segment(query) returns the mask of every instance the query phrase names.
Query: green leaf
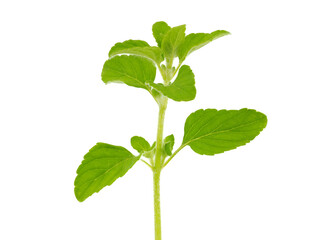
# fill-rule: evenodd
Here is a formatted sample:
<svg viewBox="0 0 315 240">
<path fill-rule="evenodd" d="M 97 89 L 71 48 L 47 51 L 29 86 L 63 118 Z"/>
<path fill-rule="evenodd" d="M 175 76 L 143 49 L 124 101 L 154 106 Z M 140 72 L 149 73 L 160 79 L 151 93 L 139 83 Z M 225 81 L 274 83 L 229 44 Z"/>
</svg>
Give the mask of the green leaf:
<svg viewBox="0 0 315 240">
<path fill-rule="evenodd" d="M 97 143 L 84 157 L 84 159 L 80 165 L 77 170 L 77 176 L 74 183 L 75 187 L 74 189 L 75 195 L 78 201 L 82 202 L 83 201 L 94 193 L 99 192 L 103 188 L 110 185 L 118 178 L 124 176 L 129 169 L 139 160 L 139 156 L 137 157 L 132 154 L 127 150 L 125 148 L 104 143 Z"/>
<path fill-rule="evenodd" d="M 200 154 L 213 155 L 237 148 L 238 147 L 244 145 L 254 139 L 265 127 L 267 123 L 267 118 L 264 114 L 251 109 L 245 109 L 238 110 L 225 110 L 207 109 L 205 110 L 201 109 L 193 113 L 187 118 L 184 131 L 183 146 L 189 145 L 193 151 Z"/>
<path fill-rule="evenodd" d="M 151 148 L 150 144 L 142 137 L 138 136 L 135 136 L 131 138 L 131 143 L 132 147 L 140 153 L 140 154 L 146 152 L 144 151 L 149 151 Z"/>
<path fill-rule="evenodd" d="M 112 57 L 117 52 L 123 51 L 123 50 L 136 47 L 147 47 L 151 46 L 146 42 L 141 40 L 127 40 L 123 42 L 119 42 L 114 45 L 109 52 L 109 57 Z"/>
<path fill-rule="evenodd" d="M 168 156 L 172 155 L 172 152 L 175 141 L 173 133 L 172 135 L 167 136 L 164 140 L 164 148 L 165 152 Z"/>
<path fill-rule="evenodd" d="M 161 21 L 153 24 L 152 29 L 153 35 L 159 47 L 161 47 L 161 44 L 165 35 L 171 28 L 168 24 L 162 21 Z"/>
<path fill-rule="evenodd" d="M 218 30 L 209 34 L 207 33 L 193 33 L 186 36 L 184 41 L 182 45 L 180 47 L 178 51 L 178 55 L 180 62 L 183 62 L 188 55 L 193 52 L 206 45 L 210 42 L 216 39 L 230 34 L 230 33 L 224 30 Z"/>
<path fill-rule="evenodd" d="M 116 43 L 111 49 L 109 53 L 109 57 L 112 57 L 119 54 L 130 54 L 144 57 L 152 61 L 156 64 L 158 65 L 164 60 L 163 58 L 161 49 L 157 47 L 152 47 L 147 43 L 145 41 L 137 40 L 128 40 L 121 43 Z"/>
<path fill-rule="evenodd" d="M 186 25 L 179 25 L 181 26 L 174 27 L 169 30 L 165 35 L 163 39 L 161 47 L 164 54 L 166 58 L 171 59 L 177 57 L 178 51 L 179 46 L 182 44 L 185 38 L 185 35 Z"/>
<path fill-rule="evenodd" d="M 156 73 L 156 68 L 152 62 L 142 57 L 136 56 L 129 56 L 123 55 L 121 56 L 116 56 L 106 61 L 103 67 L 102 74 L 102 79 L 106 84 L 112 82 L 120 83 L 124 83 L 130 86 L 142 88 L 149 90 L 149 86 L 145 83 L 151 83 L 154 81 Z"/>
<path fill-rule="evenodd" d="M 183 65 L 179 70 L 178 74 L 174 82 L 169 85 L 166 86 L 160 83 L 159 84 L 151 83 L 152 86 L 166 96 L 176 101 L 190 101 L 194 99 L 196 95 L 196 91 L 195 84 L 194 75 L 192 71 L 189 66 L 185 65 Z"/>
</svg>

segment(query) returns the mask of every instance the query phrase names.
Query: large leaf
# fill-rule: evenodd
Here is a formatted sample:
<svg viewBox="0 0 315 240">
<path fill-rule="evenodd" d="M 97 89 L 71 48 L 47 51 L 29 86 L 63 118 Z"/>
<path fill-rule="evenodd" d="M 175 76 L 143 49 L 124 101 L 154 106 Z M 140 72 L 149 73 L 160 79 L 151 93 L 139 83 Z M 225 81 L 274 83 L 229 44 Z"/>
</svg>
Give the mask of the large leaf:
<svg viewBox="0 0 315 240">
<path fill-rule="evenodd" d="M 173 58 L 177 57 L 178 51 L 179 46 L 182 44 L 185 38 L 185 35 L 186 25 L 179 25 L 181 26 L 174 27 L 169 30 L 165 35 L 163 39 L 161 47 L 166 58 L 172 59 Z"/>
<path fill-rule="evenodd" d="M 223 36 L 230 34 L 230 33 L 224 30 L 218 30 L 209 34 L 207 33 L 193 33 L 186 36 L 184 41 L 182 45 L 180 47 L 178 51 L 178 55 L 180 62 L 184 61 L 187 56 L 191 53 L 206 45 L 212 41 Z"/>
<path fill-rule="evenodd" d="M 160 48 L 161 46 L 161 44 L 165 35 L 171 28 L 168 24 L 162 21 L 161 21 L 153 24 L 152 29 L 153 35 L 156 40 L 157 43 Z"/>
<path fill-rule="evenodd" d="M 118 178 L 124 176 L 127 171 L 140 159 L 129 152 L 129 151 L 122 147 L 103 143 L 97 143 L 84 157 L 84 159 L 80 165 L 77 170 L 77 176 L 74 183 L 75 187 L 74 191 L 76 196 L 77 200 L 81 202 L 83 201 L 94 193 L 99 192 L 103 188 L 110 185 Z"/>
<path fill-rule="evenodd" d="M 136 56 L 129 56 L 124 55 L 120 56 L 116 56 L 106 61 L 103 67 L 102 74 L 102 79 L 106 84 L 111 82 L 124 83 L 130 86 L 147 89 L 148 91 L 149 87 L 145 83 L 151 83 L 154 81 L 156 73 L 156 68 L 152 62 L 142 57 Z"/>
<path fill-rule="evenodd" d="M 138 136 L 135 136 L 131 138 L 131 143 L 132 147 L 140 153 L 140 154 L 146 152 L 144 151 L 149 151 L 151 148 L 150 144 L 142 137 Z"/>
<path fill-rule="evenodd" d="M 225 110 L 207 109 L 205 110 L 201 109 L 193 113 L 187 118 L 184 131 L 183 146 L 189 145 L 193 151 L 200 154 L 213 155 L 237 148 L 238 147 L 244 145 L 254 139 L 265 127 L 267 123 L 267 117 L 262 113 L 249 109 L 244 108 L 240 110 Z"/>
<path fill-rule="evenodd" d="M 190 101 L 194 99 L 196 95 L 196 91 L 195 84 L 194 75 L 192 71 L 189 66 L 185 65 L 183 65 L 179 70 L 178 74 L 174 82 L 169 85 L 166 86 L 160 83 L 158 84 L 151 83 L 152 86 L 156 89 L 161 92 L 166 96 L 176 101 Z"/>
<path fill-rule="evenodd" d="M 147 43 L 145 41 L 137 40 L 128 40 L 120 43 L 116 43 L 111 49 L 109 53 L 109 57 L 112 57 L 119 54 L 130 54 L 140 56 L 147 58 L 151 60 L 158 65 L 163 61 L 163 58 L 161 49 L 157 47 L 152 47 Z"/>
</svg>

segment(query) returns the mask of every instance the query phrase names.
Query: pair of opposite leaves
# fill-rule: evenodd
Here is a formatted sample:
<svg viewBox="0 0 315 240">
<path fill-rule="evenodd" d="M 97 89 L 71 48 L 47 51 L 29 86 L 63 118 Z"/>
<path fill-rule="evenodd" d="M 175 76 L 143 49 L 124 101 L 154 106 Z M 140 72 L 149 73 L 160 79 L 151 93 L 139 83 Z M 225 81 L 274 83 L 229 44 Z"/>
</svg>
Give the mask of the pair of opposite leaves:
<svg viewBox="0 0 315 240">
<path fill-rule="evenodd" d="M 129 40 L 114 45 L 109 52 L 110 59 L 105 62 L 102 73 L 102 79 L 105 83 L 116 82 L 121 82 L 131 86 L 145 89 L 151 92 L 156 91 L 176 101 L 189 101 L 194 99 L 196 94 L 194 75 L 188 65 L 180 66 L 189 54 L 216 39 L 229 34 L 227 31 L 219 30 L 209 34 L 201 33 L 185 35 L 185 25 L 170 28 L 165 22 L 158 22 L 153 25 L 152 31 L 158 46 L 151 46 L 142 40 Z M 266 115 L 251 109 L 231 110 L 201 109 L 189 115 L 186 120 L 184 130 L 184 137 L 180 149 L 188 145 L 198 154 L 213 155 L 234 149 L 247 143 L 256 137 L 265 127 L 267 123 Z M 135 136 L 131 140 L 132 147 L 140 153 L 137 157 L 124 148 L 104 143 L 97 143 L 85 156 L 77 171 L 77 176 L 75 180 L 75 194 L 78 201 L 83 201 L 94 193 L 99 191 L 104 187 L 110 185 L 118 178 L 124 175 L 139 159 L 154 150 L 154 145 L 150 145 L 144 138 Z M 165 78 L 165 67 L 162 61 L 177 58 L 179 59 L 179 71 L 175 81 L 166 86 L 162 84 L 155 84 L 156 66 L 160 69 L 163 78 Z M 166 155 L 171 156 L 174 143 L 174 136 L 170 135 L 164 139 L 164 150 Z"/>
<path fill-rule="evenodd" d="M 222 30 L 215 31 L 211 33 L 193 33 L 185 36 L 186 27 L 183 25 L 171 28 L 164 22 L 158 22 L 153 25 L 152 30 L 158 46 L 150 46 L 147 42 L 140 40 L 128 40 L 114 45 L 109 52 L 110 59 L 105 62 L 102 73 L 102 79 L 105 83 L 116 82 L 122 82 L 130 86 L 147 89 L 150 93 L 155 89 L 164 95 L 176 101 L 190 101 L 194 99 L 196 95 L 195 82 L 194 75 L 189 66 L 185 65 L 181 66 L 183 62 L 189 54 L 216 39 L 229 34 L 229 32 Z M 156 72 L 156 65 L 160 70 L 164 79 L 166 76 L 166 69 L 162 62 L 166 59 L 171 60 L 178 57 L 180 70 L 179 68 L 178 74 L 174 82 L 166 86 L 160 83 L 154 83 Z M 128 56 L 125 55 L 117 56 L 121 54 L 131 54 Z"/>
</svg>

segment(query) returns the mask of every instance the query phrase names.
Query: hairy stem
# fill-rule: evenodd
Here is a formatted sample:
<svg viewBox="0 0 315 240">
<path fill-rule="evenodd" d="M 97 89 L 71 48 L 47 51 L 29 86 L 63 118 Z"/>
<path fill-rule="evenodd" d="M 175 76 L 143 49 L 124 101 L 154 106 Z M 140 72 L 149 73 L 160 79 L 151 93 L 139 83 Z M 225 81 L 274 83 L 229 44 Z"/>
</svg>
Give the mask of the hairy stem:
<svg viewBox="0 0 315 240">
<path fill-rule="evenodd" d="M 159 100 L 159 106 L 158 125 L 157 132 L 156 147 L 156 151 L 154 164 L 153 169 L 153 174 L 154 196 L 154 208 L 155 230 L 155 240 L 161 240 L 161 221 L 160 198 L 160 177 L 164 162 L 163 151 L 163 136 L 164 122 L 166 107 L 167 109 L 168 97 L 162 96 Z M 164 84 L 167 85 L 171 81 L 172 77 L 172 71 L 173 59 L 167 59 L 166 64 L 166 74 L 164 80 Z"/>
<path fill-rule="evenodd" d="M 154 208 L 155 230 L 155 240 L 161 240 L 161 221 L 160 200 L 160 176 L 162 167 L 162 163 L 163 159 L 162 160 L 163 135 L 164 121 L 165 113 L 167 105 L 167 98 L 164 97 L 160 103 L 159 106 L 158 127 L 157 133 L 156 148 L 156 152 L 154 165 L 153 170 L 153 176 L 154 198 Z"/>
<path fill-rule="evenodd" d="M 165 113 L 167 106 L 168 99 L 165 97 L 164 96 L 161 100 L 161 102 L 159 105 L 158 127 L 157 130 L 156 149 L 155 160 L 155 164 L 154 166 L 156 170 L 161 169 L 162 165 L 162 153 L 163 137 L 164 121 Z"/>
<path fill-rule="evenodd" d="M 161 240 L 161 220 L 160 201 L 160 171 L 154 171 L 153 175 L 154 189 L 154 211 L 155 229 L 155 240 Z"/>
</svg>

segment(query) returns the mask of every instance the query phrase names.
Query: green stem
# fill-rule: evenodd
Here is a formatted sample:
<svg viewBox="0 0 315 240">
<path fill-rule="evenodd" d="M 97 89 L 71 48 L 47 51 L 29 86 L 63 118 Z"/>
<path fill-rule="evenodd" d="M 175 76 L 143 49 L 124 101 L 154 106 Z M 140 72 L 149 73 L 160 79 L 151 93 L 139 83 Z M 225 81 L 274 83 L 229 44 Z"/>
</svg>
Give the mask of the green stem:
<svg viewBox="0 0 315 240">
<path fill-rule="evenodd" d="M 161 240 L 161 220 L 160 197 L 160 179 L 161 171 L 163 167 L 164 160 L 163 151 L 163 136 L 164 122 L 166 107 L 167 109 L 168 98 L 164 96 L 160 96 L 158 103 L 159 107 L 158 124 L 157 133 L 156 146 L 156 150 L 153 169 L 153 176 L 154 198 L 154 209 L 155 231 L 155 240 Z M 166 76 L 165 74 L 164 84 L 167 85 L 172 78 L 172 71 L 173 59 L 166 59 Z"/>
<path fill-rule="evenodd" d="M 160 200 L 160 176 L 162 167 L 162 163 L 163 159 L 162 160 L 163 135 L 164 121 L 165 113 L 167 105 L 167 101 L 168 99 L 164 97 L 159 105 L 158 129 L 157 132 L 156 148 L 156 152 L 153 170 L 153 174 L 154 196 L 154 208 L 155 230 L 155 240 L 161 240 L 161 221 Z"/>
<path fill-rule="evenodd" d="M 156 147 L 155 162 L 155 166 L 154 166 L 157 170 L 162 168 L 162 155 L 163 135 L 164 123 L 165 113 L 167 106 L 168 99 L 167 98 L 163 96 L 160 101 L 159 108 L 158 125 L 157 132 Z"/>
<path fill-rule="evenodd" d="M 161 220 L 160 201 L 160 172 L 154 171 L 153 175 L 154 189 L 154 210 L 155 228 L 155 240 L 161 240 Z"/>
<path fill-rule="evenodd" d="M 173 78 L 174 77 L 181 66 L 182 64 L 182 62 L 179 62 L 179 63 L 173 74 Z"/>
</svg>

